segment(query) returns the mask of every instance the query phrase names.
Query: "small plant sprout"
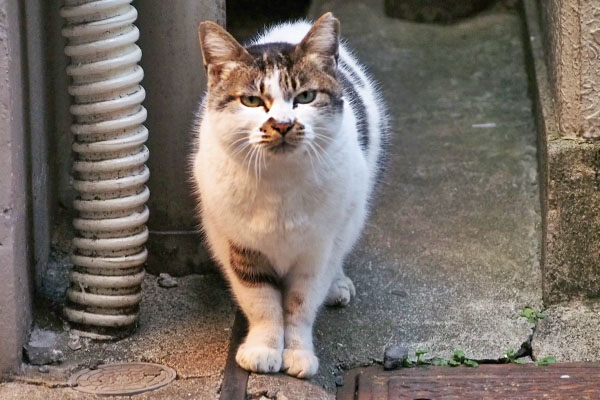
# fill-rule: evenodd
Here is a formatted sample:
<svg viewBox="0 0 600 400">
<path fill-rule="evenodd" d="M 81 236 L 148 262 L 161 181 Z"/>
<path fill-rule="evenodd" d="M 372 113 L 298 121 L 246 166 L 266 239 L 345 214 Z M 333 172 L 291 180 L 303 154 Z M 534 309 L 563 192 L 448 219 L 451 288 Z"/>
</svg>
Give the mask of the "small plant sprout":
<svg viewBox="0 0 600 400">
<path fill-rule="evenodd" d="M 432 362 L 433 365 L 436 366 L 447 366 L 449 365 L 449 361 L 445 359 L 434 359 Z"/>
<path fill-rule="evenodd" d="M 537 361 L 536 364 L 538 366 L 546 366 L 551 364 L 556 363 L 556 361 L 555 357 L 549 356 L 547 357 L 545 357 Z"/>
<path fill-rule="evenodd" d="M 425 354 L 429 353 L 427 349 L 417 349 L 415 354 L 416 354 L 417 359 L 416 362 L 417 365 L 421 365 L 425 363 L 424 362 L 421 357 Z"/>
<path fill-rule="evenodd" d="M 535 324 L 538 320 L 543 319 L 545 319 L 547 315 L 543 312 L 540 312 L 536 311 L 532 308 L 527 306 L 523 310 L 520 315 L 520 316 L 525 318 L 529 321 L 527 322 L 533 323 Z"/>
<path fill-rule="evenodd" d="M 461 363 L 466 359 L 465 353 L 461 350 L 460 349 L 456 349 L 453 354 L 453 359 Z"/>
<path fill-rule="evenodd" d="M 511 348 L 506 351 L 505 356 L 506 360 L 510 363 L 519 364 L 525 364 L 525 361 L 517 359 L 516 353 L 515 353 L 514 349 Z"/>
<path fill-rule="evenodd" d="M 468 359 L 463 351 L 459 349 L 456 349 L 453 354 L 453 358 L 452 360 L 448 360 L 447 365 L 454 367 L 460 366 L 461 364 L 466 366 L 475 368 L 479 366 L 479 364 L 474 360 Z"/>
</svg>

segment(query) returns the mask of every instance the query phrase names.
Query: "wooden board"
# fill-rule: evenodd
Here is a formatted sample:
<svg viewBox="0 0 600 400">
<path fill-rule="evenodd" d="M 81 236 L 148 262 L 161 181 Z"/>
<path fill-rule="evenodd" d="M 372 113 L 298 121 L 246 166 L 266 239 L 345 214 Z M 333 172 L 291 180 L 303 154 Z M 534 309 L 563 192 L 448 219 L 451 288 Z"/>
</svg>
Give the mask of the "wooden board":
<svg viewBox="0 0 600 400">
<path fill-rule="evenodd" d="M 379 400 L 472 399 L 509 399 L 513 400 L 528 399 L 589 399 L 600 400 L 600 363 L 562 363 L 546 366 L 507 364 L 493 364 L 481 365 L 477 368 L 457 367 L 426 367 L 406 368 L 393 371 L 384 371 L 381 366 L 376 366 L 348 371 L 345 376 L 345 385 L 338 390 L 337 399 L 342 400 Z"/>
<path fill-rule="evenodd" d="M 227 359 L 224 372 L 224 376 L 221 389 L 220 400 L 246 400 L 246 389 L 249 376 L 249 372 L 240 367 L 235 360 L 236 353 L 239 346 L 245 337 L 247 332 L 247 320 L 239 309 L 236 313 L 232 330 L 232 335 Z"/>
</svg>

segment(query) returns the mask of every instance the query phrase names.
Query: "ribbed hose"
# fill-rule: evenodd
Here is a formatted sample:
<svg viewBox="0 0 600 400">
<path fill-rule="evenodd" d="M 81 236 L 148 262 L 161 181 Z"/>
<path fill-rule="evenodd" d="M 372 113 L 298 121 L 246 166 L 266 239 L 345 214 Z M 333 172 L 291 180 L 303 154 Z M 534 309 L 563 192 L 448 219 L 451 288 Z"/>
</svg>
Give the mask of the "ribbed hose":
<svg viewBox="0 0 600 400">
<path fill-rule="evenodd" d="M 74 151 L 77 156 L 73 166 L 74 186 L 78 193 L 74 206 L 80 216 L 73 221 L 78 234 L 74 240 L 73 269 L 70 275 L 71 286 L 67 291 L 68 303 L 64 310 L 64 314 L 78 334 L 99 339 L 113 339 L 127 335 L 135 329 L 141 297 L 141 283 L 144 275 L 143 264 L 148 256 L 144 245 L 148 237 L 147 222 L 148 210 L 145 204 L 150 194 L 145 184 L 149 177 L 149 171 L 145 164 L 150 153 L 144 144 L 148 137 L 148 130 L 142 125 L 146 118 L 146 110 L 141 105 L 146 93 L 139 84 L 143 77 L 143 71 L 137 63 L 141 60 L 141 50 L 135 43 L 139 37 L 139 31 L 133 24 L 137 17 L 137 10 L 129 4 L 133 0 L 66 0 L 60 14 L 69 22 L 61 33 L 69 40 L 64 53 L 72 59 L 66 73 L 72 78 L 69 92 L 75 99 L 70 109 L 75 121 L 71 128 L 75 136 Z"/>
</svg>

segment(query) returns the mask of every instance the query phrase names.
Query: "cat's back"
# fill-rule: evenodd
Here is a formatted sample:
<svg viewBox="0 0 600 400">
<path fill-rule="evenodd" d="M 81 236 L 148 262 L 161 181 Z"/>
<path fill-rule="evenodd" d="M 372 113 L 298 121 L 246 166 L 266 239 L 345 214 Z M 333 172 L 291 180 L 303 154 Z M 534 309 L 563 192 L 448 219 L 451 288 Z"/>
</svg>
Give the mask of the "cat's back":
<svg viewBox="0 0 600 400">
<path fill-rule="evenodd" d="M 370 168 L 372 177 L 375 178 L 382 165 L 383 148 L 386 144 L 389 126 L 387 108 L 380 93 L 378 85 L 348 46 L 344 40 L 341 40 L 339 50 L 338 78 L 343 87 L 344 95 L 352 111 L 353 123 L 356 129 L 357 140 Z M 301 20 L 279 24 L 268 28 L 249 44 L 287 43 L 297 44 L 303 39 L 312 26 L 309 21 Z"/>
</svg>

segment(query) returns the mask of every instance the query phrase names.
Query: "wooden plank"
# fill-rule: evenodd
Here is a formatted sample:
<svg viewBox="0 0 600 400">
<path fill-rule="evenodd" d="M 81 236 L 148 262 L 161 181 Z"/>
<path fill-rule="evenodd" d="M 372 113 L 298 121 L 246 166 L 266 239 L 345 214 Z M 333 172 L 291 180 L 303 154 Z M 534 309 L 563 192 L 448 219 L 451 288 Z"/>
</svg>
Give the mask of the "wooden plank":
<svg viewBox="0 0 600 400">
<path fill-rule="evenodd" d="M 238 347 L 242 342 L 246 335 L 248 327 L 246 319 L 242 312 L 238 309 L 235 315 L 227 360 L 226 362 L 220 397 L 221 400 L 246 400 L 246 392 L 249 375 L 249 372 L 241 368 L 237 363 L 235 359 Z"/>
<path fill-rule="evenodd" d="M 455 367 L 426 367 L 408 368 L 385 372 L 380 365 L 346 372 L 345 380 L 353 389 L 340 388 L 337 398 L 341 400 L 363 400 L 446 399 L 509 399 L 513 400 L 526 399 L 600 399 L 600 363 L 560 363 L 547 366 L 504 364 L 481 365 L 477 368 Z"/>
</svg>

